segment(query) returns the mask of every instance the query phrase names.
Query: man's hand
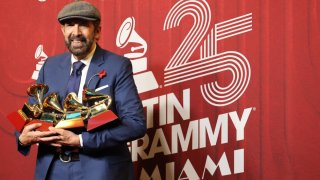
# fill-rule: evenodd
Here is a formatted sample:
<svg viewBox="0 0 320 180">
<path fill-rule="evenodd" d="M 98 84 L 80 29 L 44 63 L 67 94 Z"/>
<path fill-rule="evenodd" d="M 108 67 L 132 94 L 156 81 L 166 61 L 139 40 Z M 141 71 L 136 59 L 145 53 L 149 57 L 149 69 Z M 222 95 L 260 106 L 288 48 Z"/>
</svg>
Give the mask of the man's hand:
<svg viewBox="0 0 320 180">
<path fill-rule="evenodd" d="M 41 126 L 41 123 L 34 123 L 36 124 L 32 124 L 25 126 L 22 132 L 19 137 L 19 140 L 22 145 L 31 145 L 37 143 L 42 142 L 41 139 L 46 137 L 51 139 L 49 140 L 51 141 L 55 141 L 60 139 L 60 137 L 55 135 L 57 134 L 57 133 L 53 131 L 45 131 L 43 132 L 35 130 Z"/>
<path fill-rule="evenodd" d="M 40 138 L 40 141 L 44 142 L 48 142 L 51 145 L 56 147 L 67 146 L 76 147 L 80 147 L 80 140 L 79 135 L 76 134 L 71 131 L 63 129 L 53 128 L 55 127 L 49 127 L 50 132 L 54 132 L 59 138 L 52 142 L 53 141 L 52 137 L 44 137 Z"/>
</svg>

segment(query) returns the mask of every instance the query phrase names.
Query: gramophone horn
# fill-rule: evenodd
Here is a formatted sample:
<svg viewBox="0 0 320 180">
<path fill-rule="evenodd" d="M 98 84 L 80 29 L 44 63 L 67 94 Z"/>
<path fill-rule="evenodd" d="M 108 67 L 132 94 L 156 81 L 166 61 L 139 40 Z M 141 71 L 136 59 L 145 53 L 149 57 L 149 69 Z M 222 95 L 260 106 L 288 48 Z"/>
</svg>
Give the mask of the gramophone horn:
<svg viewBox="0 0 320 180">
<path fill-rule="evenodd" d="M 106 101 L 107 99 L 111 99 L 111 97 L 107 95 L 95 92 L 94 90 L 86 89 L 84 90 L 83 91 L 83 102 L 86 103 L 90 103 L 88 104 L 101 101 Z"/>
<path fill-rule="evenodd" d="M 27 90 L 28 95 L 31 96 L 35 97 L 38 102 L 39 106 L 42 111 L 43 108 L 43 100 L 44 94 L 48 92 L 48 88 L 49 89 L 47 85 L 43 84 L 33 84 L 35 85 L 31 85 Z"/>
<path fill-rule="evenodd" d="M 137 32 L 134 30 L 135 26 L 135 21 L 134 17 L 128 17 L 122 24 L 117 34 L 116 43 L 117 46 L 121 48 L 124 48 L 129 42 L 136 43 L 140 44 L 140 46 L 132 47 L 131 48 L 132 53 L 128 53 L 124 55 L 126 57 L 130 59 L 139 58 L 145 55 L 145 54 L 147 50 L 147 44 L 145 40 L 139 36 Z M 134 52 L 140 49 L 144 50 L 141 52 Z"/>
<path fill-rule="evenodd" d="M 63 107 L 65 111 L 69 111 L 82 110 L 86 110 L 89 108 L 80 103 L 78 99 L 76 94 L 73 92 L 71 93 L 69 93 L 66 98 L 65 98 Z"/>
<path fill-rule="evenodd" d="M 35 59 L 46 60 L 48 57 L 44 51 L 43 50 L 43 46 L 41 43 L 37 48 L 35 54 Z"/>
<path fill-rule="evenodd" d="M 51 112 L 64 113 L 64 112 L 59 103 L 59 98 L 57 93 L 52 93 L 50 94 L 44 99 L 43 104 L 44 111 Z"/>
</svg>

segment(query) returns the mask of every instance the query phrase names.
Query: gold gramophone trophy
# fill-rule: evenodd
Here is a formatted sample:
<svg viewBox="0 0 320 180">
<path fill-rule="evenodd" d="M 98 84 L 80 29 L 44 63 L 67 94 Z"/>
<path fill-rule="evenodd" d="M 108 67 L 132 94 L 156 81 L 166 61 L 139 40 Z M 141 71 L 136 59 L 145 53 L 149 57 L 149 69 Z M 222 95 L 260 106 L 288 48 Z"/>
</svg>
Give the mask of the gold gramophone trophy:
<svg viewBox="0 0 320 180">
<path fill-rule="evenodd" d="M 68 129 L 85 127 L 87 131 L 90 131 L 113 120 L 117 119 L 117 116 L 110 110 L 108 110 L 112 102 L 112 100 L 110 96 L 98 93 L 92 90 L 84 89 L 83 92 L 83 102 L 91 106 L 86 106 L 80 103 L 75 93 L 68 94 L 64 100 L 63 105 L 63 109 L 60 105 L 58 95 L 57 93 L 50 93 L 43 101 L 44 94 L 48 92 L 48 86 L 44 84 L 37 84 L 29 87 L 27 91 L 28 95 L 33 97 L 37 100 L 38 104 L 33 105 L 25 103 L 22 109 L 8 115 L 8 118 L 18 131 L 22 131 L 24 126 L 33 123 L 42 123 L 42 126 L 36 130 L 47 131 L 49 126 L 53 126 L 56 128 Z"/>
<path fill-rule="evenodd" d="M 108 110 L 112 102 L 112 98 L 110 96 L 103 94 L 98 93 L 93 90 L 90 90 L 85 88 L 83 91 L 83 102 L 87 104 L 91 104 L 90 109 L 90 119 L 87 124 L 87 131 L 93 130 L 94 129 L 118 118 L 111 110 Z"/>
<path fill-rule="evenodd" d="M 27 90 L 27 95 L 32 96 L 37 100 L 38 104 L 30 104 L 26 103 L 24 104 L 22 109 L 21 109 L 16 112 L 10 113 L 7 117 L 9 120 L 20 133 L 23 129 L 25 125 L 35 123 L 42 123 L 42 126 L 38 129 L 41 130 L 47 130 L 49 126 L 51 126 L 54 124 L 50 121 L 41 121 L 38 119 L 42 116 L 43 110 L 43 100 L 44 94 L 48 92 L 48 86 L 44 84 L 33 84 L 35 85 L 31 85 Z"/>
</svg>

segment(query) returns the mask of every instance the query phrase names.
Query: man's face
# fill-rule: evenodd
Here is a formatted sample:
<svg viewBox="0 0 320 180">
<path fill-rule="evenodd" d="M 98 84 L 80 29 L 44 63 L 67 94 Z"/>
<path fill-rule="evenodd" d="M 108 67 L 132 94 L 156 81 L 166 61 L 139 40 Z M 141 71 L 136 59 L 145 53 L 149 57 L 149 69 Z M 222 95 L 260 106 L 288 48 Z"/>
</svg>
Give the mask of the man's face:
<svg viewBox="0 0 320 180">
<path fill-rule="evenodd" d="M 100 32 L 101 28 L 99 27 L 95 28 L 93 22 L 79 19 L 72 19 L 64 22 L 64 23 L 61 27 L 64 37 L 65 43 L 70 52 L 79 59 L 83 59 L 84 58 L 89 54 L 93 47 L 93 44 L 98 40 L 100 36 Z"/>
</svg>

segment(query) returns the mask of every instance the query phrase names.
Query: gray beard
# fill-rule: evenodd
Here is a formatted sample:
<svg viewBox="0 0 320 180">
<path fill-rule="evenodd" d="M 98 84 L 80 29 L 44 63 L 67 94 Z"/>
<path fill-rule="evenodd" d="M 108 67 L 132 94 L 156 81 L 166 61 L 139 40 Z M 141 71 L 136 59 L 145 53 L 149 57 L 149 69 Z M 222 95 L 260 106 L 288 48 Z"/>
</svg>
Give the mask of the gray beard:
<svg viewBox="0 0 320 180">
<path fill-rule="evenodd" d="M 77 47 L 77 48 L 72 47 L 71 42 L 72 41 L 69 37 L 67 41 L 66 39 L 65 42 L 66 46 L 71 53 L 75 56 L 84 58 L 85 57 L 90 53 L 90 50 L 93 44 L 93 39 L 91 39 L 88 41 L 85 40 L 87 39 L 82 39 L 81 41 L 83 44 L 84 45 L 80 48 Z"/>
</svg>

